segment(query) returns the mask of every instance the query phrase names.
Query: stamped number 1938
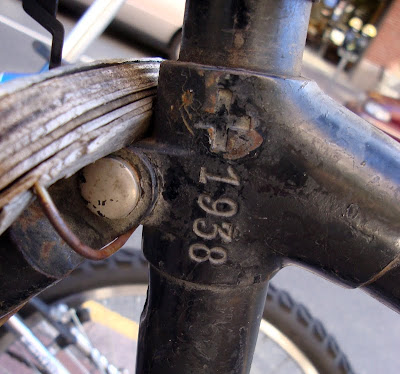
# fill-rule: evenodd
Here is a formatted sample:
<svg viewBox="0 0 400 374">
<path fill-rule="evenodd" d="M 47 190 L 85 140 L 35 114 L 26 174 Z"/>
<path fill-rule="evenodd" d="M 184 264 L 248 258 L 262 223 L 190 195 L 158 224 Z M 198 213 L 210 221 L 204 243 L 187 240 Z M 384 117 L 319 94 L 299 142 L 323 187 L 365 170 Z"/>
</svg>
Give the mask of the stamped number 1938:
<svg viewBox="0 0 400 374">
<path fill-rule="evenodd" d="M 221 220 L 223 219 L 230 218 L 236 215 L 238 211 L 238 204 L 230 198 L 223 196 L 215 198 L 207 194 L 201 194 L 197 200 L 199 207 L 206 212 L 209 216 L 214 218 L 217 222 L 209 224 L 205 218 L 199 218 L 194 221 L 193 226 L 194 233 L 200 238 L 207 240 L 219 239 L 223 243 L 231 243 L 234 230 L 233 224 Z M 210 248 L 206 245 L 202 243 L 195 243 L 190 246 L 189 251 L 189 256 L 193 261 L 201 263 L 207 261 L 214 265 L 222 265 L 227 261 L 228 257 L 227 250 L 221 246 Z M 202 167 L 200 173 L 200 183 L 206 184 L 210 182 L 216 182 L 228 184 L 235 186 L 240 186 L 240 179 L 232 167 L 228 165 L 227 172 L 228 176 L 221 176 L 208 173 L 206 168 Z"/>
</svg>

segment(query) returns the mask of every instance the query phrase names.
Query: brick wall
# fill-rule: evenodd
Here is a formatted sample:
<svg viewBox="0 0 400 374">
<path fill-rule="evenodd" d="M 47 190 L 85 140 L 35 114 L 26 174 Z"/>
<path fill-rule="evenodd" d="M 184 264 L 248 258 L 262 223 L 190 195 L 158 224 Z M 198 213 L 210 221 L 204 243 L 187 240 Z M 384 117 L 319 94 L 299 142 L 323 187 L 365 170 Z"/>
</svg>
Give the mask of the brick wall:
<svg viewBox="0 0 400 374">
<path fill-rule="evenodd" d="M 385 67 L 387 69 L 397 69 L 397 67 L 400 62 L 400 0 L 394 0 L 383 21 L 378 31 L 378 35 L 371 44 L 366 53 L 365 58 L 376 65 Z"/>
</svg>

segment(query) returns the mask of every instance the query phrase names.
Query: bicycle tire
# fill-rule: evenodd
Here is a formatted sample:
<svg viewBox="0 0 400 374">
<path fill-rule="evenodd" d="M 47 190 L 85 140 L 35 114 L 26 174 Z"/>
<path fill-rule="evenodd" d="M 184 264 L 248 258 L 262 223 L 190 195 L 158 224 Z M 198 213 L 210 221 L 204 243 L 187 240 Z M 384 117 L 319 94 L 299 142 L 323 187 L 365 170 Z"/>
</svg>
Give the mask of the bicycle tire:
<svg viewBox="0 0 400 374">
<path fill-rule="evenodd" d="M 311 314 L 305 306 L 297 302 L 285 291 L 279 289 L 270 283 L 265 309 L 263 313 L 263 319 L 283 334 L 311 363 L 318 373 L 329 374 L 353 374 L 354 372 L 345 353 L 340 348 L 335 338 L 329 334 L 323 324 Z M 147 263 L 141 252 L 137 250 L 122 249 L 116 254 L 103 262 L 86 261 L 67 278 L 53 287 L 46 290 L 42 293 L 43 300 L 50 303 L 77 293 L 105 287 L 132 284 L 140 284 L 147 283 L 148 273 Z M 282 347 L 285 351 L 289 347 Z"/>
</svg>

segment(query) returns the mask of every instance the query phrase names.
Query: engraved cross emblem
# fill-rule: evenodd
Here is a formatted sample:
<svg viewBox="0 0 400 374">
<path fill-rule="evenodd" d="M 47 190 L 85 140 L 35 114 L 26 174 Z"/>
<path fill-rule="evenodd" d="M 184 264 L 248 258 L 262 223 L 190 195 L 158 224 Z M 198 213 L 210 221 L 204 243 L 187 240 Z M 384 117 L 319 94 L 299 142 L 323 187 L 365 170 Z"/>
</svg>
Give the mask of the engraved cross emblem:
<svg viewBox="0 0 400 374">
<path fill-rule="evenodd" d="M 233 132 L 237 135 L 249 133 L 251 129 L 251 117 L 246 115 L 235 115 L 230 113 L 232 107 L 233 95 L 231 91 L 227 89 L 219 89 L 217 95 L 215 109 L 215 114 L 227 112 L 227 115 L 225 114 L 212 119 L 206 122 L 199 122 L 194 125 L 195 128 L 207 130 L 210 139 L 211 151 L 214 152 L 221 153 L 229 152 L 229 143 L 230 133 Z"/>
</svg>

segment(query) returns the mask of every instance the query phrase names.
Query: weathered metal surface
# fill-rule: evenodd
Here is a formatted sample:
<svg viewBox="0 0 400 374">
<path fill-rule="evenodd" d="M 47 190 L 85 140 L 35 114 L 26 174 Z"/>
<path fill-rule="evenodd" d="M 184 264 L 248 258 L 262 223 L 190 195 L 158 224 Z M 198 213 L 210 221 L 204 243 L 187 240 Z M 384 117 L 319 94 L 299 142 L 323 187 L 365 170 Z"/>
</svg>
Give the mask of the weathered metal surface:
<svg viewBox="0 0 400 374">
<path fill-rule="evenodd" d="M 9 315 L 27 301 L 29 297 L 39 292 L 54 282 L 55 278 L 50 278 L 39 272 L 34 268 L 30 264 L 20 251 L 14 249 L 14 240 L 7 234 L 0 236 L 0 282 L 2 293 L 0 303 L 0 316 Z"/>
<path fill-rule="evenodd" d="M 157 171 L 160 194 L 152 215 L 144 220 L 144 252 L 151 265 L 148 299 L 141 322 L 136 371 L 142 373 L 225 373 L 240 374 L 249 372 L 258 320 L 254 318 L 264 289 L 271 276 L 286 264 L 298 264 L 345 286 L 365 288 L 396 309 L 400 309 L 400 237 L 400 145 L 324 95 L 314 82 L 295 76 L 299 71 L 299 37 L 305 35 L 310 1 L 202 1 L 189 1 L 186 14 L 181 62 L 164 62 L 161 67 L 152 139 L 134 145 L 145 153 Z M 236 48 L 232 40 L 238 32 L 237 19 L 248 16 L 247 25 L 242 29 L 244 45 Z M 265 47 L 255 43 L 262 34 Z M 291 45 L 297 50 L 291 57 Z"/>
<path fill-rule="evenodd" d="M 30 200 L 31 193 L 27 192 L 37 181 L 47 186 L 62 178 L 69 176 L 88 164 L 127 145 L 142 135 L 148 127 L 158 77 L 159 59 L 148 61 L 112 61 L 62 68 L 44 74 L 3 85 L 0 89 L 0 194 L 0 234 L 10 225 Z"/>
<path fill-rule="evenodd" d="M 141 318 L 146 321 L 150 320 L 157 326 L 164 325 L 163 329 L 154 329 L 150 324 L 142 323 L 139 334 L 139 341 L 147 348 L 152 346 L 157 355 L 138 356 L 139 361 L 136 373 L 146 373 L 184 374 L 191 373 L 244 373 L 250 371 L 251 360 L 245 359 L 250 355 L 247 347 L 255 345 L 260 321 L 267 293 L 267 282 L 260 283 L 248 286 L 226 287 L 223 291 L 217 287 L 202 287 L 190 282 L 179 282 L 165 274 L 150 267 L 150 286 L 146 305 Z M 187 342 L 196 342 L 192 349 L 188 349 Z M 166 320 L 165 316 L 174 314 L 174 318 Z M 193 362 L 190 370 L 186 362 Z M 173 331 L 175 338 L 167 339 L 171 337 Z M 163 361 L 161 357 L 168 358 Z"/>
<path fill-rule="evenodd" d="M 182 222 L 190 222 L 194 210 L 207 212 L 217 209 L 213 199 L 201 197 L 204 190 L 210 196 L 209 185 L 214 180 L 216 191 L 223 190 L 227 198 L 217 207 L 228 211 L 217 213 L 230 218 L 229 210 L 235 208 L 234 218 L 244 244 L 258 252 L 267 245 L 272 253 L 323 271 L 325 275 L 353 286 L 360 286 L 384 269 L 399 253 L 399 225 L 400 207 L 398 203 L 399 184 L 399 145 L 324 95 L 312 81 L 298 79 L 282 79 L 270 77 L 171 62 L 164 65 L 163 82 L 160 86 L 160 108 L 155 122 L 165 124 L 154 130 L 155 140 L 162 137 L 164 144 L 163 155 L 169 140 L 171 147 L 171 156 L 157 155 L 157 146 L 153 147 L 151 158 L 162 173 L 162 198 L 178 218 L 181 213 L 183 221 L 167 221 L 163 229 L 180 236 L 183 231 L 186 237 L 196 234 L 190 224 L 184 232 Z M 232 92 L 236 107 L 258 122 L 257 131 L 264 140 L 257 148 L 236 159 L 226 157 L 227 149 L 220 147 L 230 135 L 231 128 L 223 124 L 234 120 L 228 111 L 220 110 L 214 119 L 215 129 L 214 135 L 195 124 L 209 122 L 209 106 L 206 98 L 213 97 L 212 91 L 228 89 Z M 191 122 L 183 121 L 180 109 L 181 103 L 178 93 L 184 89 L 192 92 L 195 102 L 202 103 L 191 115 Z M 198 150 L 195 157 L 191 155 L 184 157 L 176 154 L 176 148 Z M 259 255 L 253 254 L 251 263 L 261 265 Z M 203 231 L 214 232 L 213 226 L 204 227 Z M 153 255 L 167 257 L 166 250 Z M 186 130 L 188 123 L 193 130 L 194 136 Z M 187 209 L 187 201 L 192 201 L 192 209 Z M 227 275 L 235 283 L 233 272 Z M 241 206 L 235 199 L 246 201 Z M 218 149 L 214 139 L 219 139 Z M 176 274 L 181 274 L 181 270 L 176 268 Z M 213 88 L 208 84 L 214 82 Z"/>
<path fill-rule="evenodd" d="M 201 64 L 233 68 L 240 68 L 258 72 L 265 72 L 288 76 L 298 76 L 301 72 L 302 58 L 312 2 L 308 0 L 281 0 L 277 2 L 254 0 L 188 0 L 186 6 L 186 17 L 192 21 L 184 23 L 182 46 L 179 57 L 179 61 L 193 62 Z"/>
</svg>

